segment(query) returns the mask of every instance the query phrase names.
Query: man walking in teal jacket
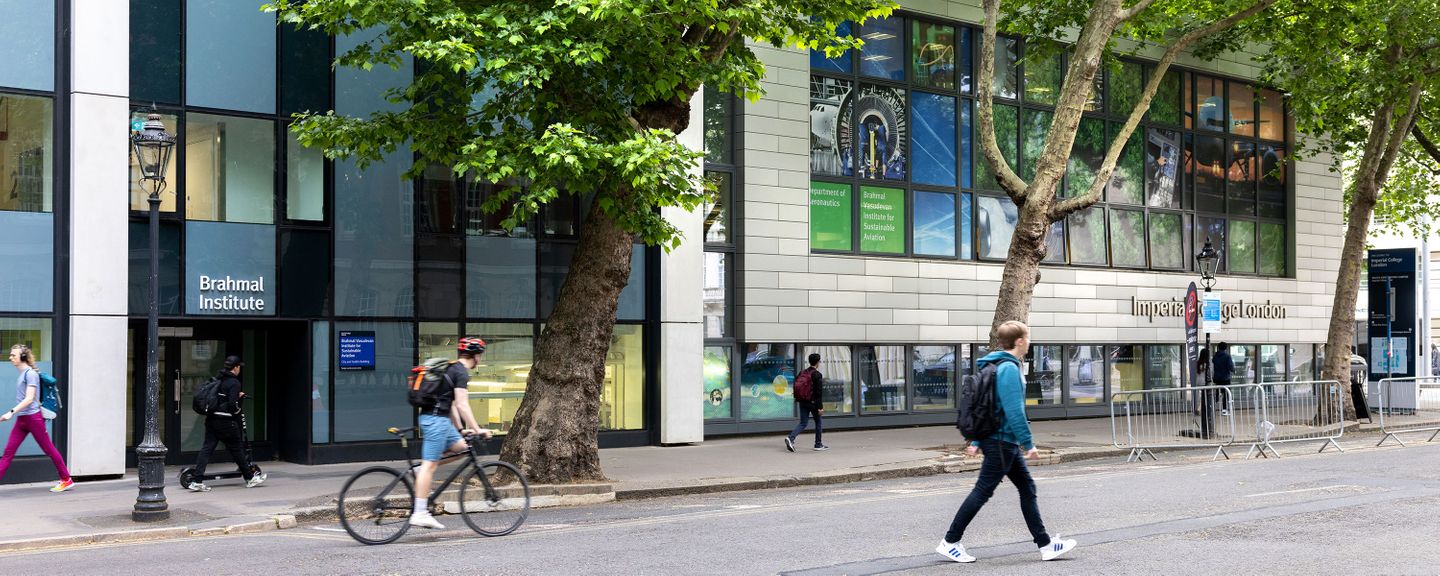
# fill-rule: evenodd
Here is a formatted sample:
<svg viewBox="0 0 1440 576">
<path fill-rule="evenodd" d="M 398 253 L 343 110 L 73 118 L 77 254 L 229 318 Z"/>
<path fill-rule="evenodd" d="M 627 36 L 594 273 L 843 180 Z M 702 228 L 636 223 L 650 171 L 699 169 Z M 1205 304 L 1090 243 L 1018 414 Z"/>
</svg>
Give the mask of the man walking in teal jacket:
<svg viewBox="0 0 1440 576">
<path fill-rule="evenodd" d="M 992 352 L 979 360 L 979 369 L 991 364 L 996 364 L 995 382 L 996 396 L 1003 419 L 1000 429 L 990 436 L 970 445 L 967 454 L 983 453 L 984 458 L 974 487 L 956 514 L 944 539 L 936 548 L 937 553 L 953 561 L 965 563 L 973 562 L 977 559 L 967 553 L 960 541 L 966 528 L 983 506 L 993 495 L 1002 478 L 1008 477 L 1019 491 L 1021 510 L 1034 541 L 1042 554 L 1042 560 L 1053 560 L 1077 546 L 1074 540 L 1052 539 L 1045 529 L 1038 507 L 1036 487 L 1024 459 L 1038 457 L 1025 414 L 1025 381 L 1020 369 L 1021 359 L 1028 353 L 1030 342 L 1028 326 L 1018 321 L 1006 321 L 997 328 L 996 334 L 1003 351 Z"/>
</svg>

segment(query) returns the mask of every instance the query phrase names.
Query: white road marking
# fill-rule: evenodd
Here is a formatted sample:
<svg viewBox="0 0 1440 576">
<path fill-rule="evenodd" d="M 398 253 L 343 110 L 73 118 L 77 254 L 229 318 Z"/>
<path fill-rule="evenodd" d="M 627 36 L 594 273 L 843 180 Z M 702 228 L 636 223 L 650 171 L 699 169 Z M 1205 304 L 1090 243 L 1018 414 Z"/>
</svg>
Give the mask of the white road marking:
<svg viewBox="0 0 1440 576">
<path fill-rule="evenodd" d="M 1334 485 L 1309 488 L 1254 494 L 1243 496 L 1249 498 L 1300 493 L 1341 488 L 1359 488 L 1358 486 L 1345 484 Z"/>
<path fill-rule="evenodd" d="M 347 532 L 343 528 L 333 527 L 314 526 L 309 528 L 313 530 L 332 532 L 336 532 L 343 533 Z"/>
</svg>

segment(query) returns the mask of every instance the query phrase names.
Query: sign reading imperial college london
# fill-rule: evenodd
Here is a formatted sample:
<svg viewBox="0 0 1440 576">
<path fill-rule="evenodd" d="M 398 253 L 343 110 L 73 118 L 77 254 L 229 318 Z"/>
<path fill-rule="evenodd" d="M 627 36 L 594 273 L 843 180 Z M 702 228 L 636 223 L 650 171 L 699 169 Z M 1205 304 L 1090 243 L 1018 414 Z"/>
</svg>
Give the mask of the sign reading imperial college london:
<svg viewBox="0 0 1440 576">
<path fill-rule="evenodd" d="M 222 278 L 212 278 L 202 274 L 199 278 L 199 309 L 203 311 L 228 312 L 264 312 L 267 306 L 264 275 L 253 278 L 233 278 L 228 275 Z"/>
</svg>

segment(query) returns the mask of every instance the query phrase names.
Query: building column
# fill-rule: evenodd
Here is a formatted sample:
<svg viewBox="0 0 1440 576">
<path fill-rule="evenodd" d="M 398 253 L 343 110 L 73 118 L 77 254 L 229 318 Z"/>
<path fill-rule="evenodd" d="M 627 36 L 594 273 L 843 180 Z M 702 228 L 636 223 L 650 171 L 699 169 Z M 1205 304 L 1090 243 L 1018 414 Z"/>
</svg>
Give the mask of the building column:
<svg viewBox="0 0 1440 576">
<path fill-rule="evenodd" d="M 660 443 L 665 444 L 698 443 L 704 439 L 703 397 L 704 393 L 702 367 L 703 361 L 702 298 L 704 243 L 701 207 L 689 212 L 677 207 L 662 208 L 662 215 L 684 235 L 683 244 L 668 253 L 662 252 L 660 268 L 661 327 L 660 342 Z M 691 101 L 689 128 L 678 136 L 681 143 L 694 150 L 703 150 L 703 90 L 698 90 Z M 702 174 L 702 166 L 696 165 L 696 177 Z"/>
<path fill-rule="evenodd" d="M 127 361 L 128 239 L 129 2 L 105 0 L 71 0 L 71 60 L 69 89 L 58 97 L 67 98 L 70 105 L 68 144 L 70 153 L 69 308 L 69 327 L 67 371 L 68 466 L 75 476 L 117 475 L 125 473 Z"/>
</svg>

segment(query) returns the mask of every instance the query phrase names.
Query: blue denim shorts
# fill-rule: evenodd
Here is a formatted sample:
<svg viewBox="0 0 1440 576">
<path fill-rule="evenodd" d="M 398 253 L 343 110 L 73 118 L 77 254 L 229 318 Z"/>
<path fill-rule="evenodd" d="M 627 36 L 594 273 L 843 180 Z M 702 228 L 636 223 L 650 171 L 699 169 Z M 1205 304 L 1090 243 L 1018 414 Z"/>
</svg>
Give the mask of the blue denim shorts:
<svg viewBox="0 0 1440 576">
<path fill-rule="evenodd" d="M 427 414 L 421 414 L 419 418 L 419 423 L 422 433 L 422 461 L 439 461 L 446 448 L 461 440 L 462 437 L 449 418 L 445 417 Z"/>
</svg>

